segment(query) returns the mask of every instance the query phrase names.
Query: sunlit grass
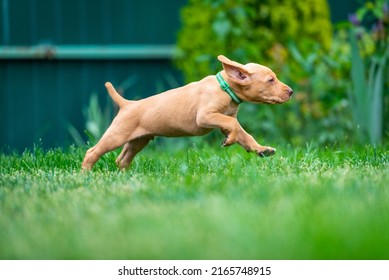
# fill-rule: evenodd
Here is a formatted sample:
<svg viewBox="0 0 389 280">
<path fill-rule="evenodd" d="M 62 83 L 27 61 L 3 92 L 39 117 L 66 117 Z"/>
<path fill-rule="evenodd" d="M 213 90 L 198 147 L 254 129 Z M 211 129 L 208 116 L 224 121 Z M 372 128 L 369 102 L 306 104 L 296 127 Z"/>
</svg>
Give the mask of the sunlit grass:
<svg viewBox="0 0 389 280">
<path fill-rule="evenodd" d="M 81 173 L 80 165 L 85 149 L 73 148 L 44 151 L 38 148 L 20 155 L 0 155 L 0 259 L 297 259 L 389 259 L 389 190 L 388 153 L 385 148 L 316 148 L 309 146 L 303 148 L 277 147 L 277 156 L 263 159 L 247 153 L 238 147 L 185 146 L 180 149 L 154 144 L 137 157 L 130 170 L 123 172 L 117 170 L 114 161 L 116 153 L 106 155 L 91 173 Z"/>
</svg>

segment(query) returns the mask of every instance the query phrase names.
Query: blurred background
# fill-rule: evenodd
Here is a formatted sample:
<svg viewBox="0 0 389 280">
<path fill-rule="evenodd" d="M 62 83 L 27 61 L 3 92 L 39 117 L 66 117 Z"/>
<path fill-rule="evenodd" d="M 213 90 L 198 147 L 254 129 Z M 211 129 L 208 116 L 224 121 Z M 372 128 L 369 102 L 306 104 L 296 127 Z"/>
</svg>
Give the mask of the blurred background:
<svg viewBox="0 0 389 280">
<path fill-rule="evenodd" d="M 110 123 L 116 111 L 104 88 L 105 81 L 111 81 L 127 99 L 139 99 L 217 73 L 222 67 L 215 57 L 220 53 L 242 63 L 256 62 L 270 66 L 284 82 L 291 86 L 296 93 L 288 104 L 274 106 L 245 104 L 240 107 L 239 121 L 256 138 L 302 145 L 310 141 L 321 145 L 366 144 L 380 145 L 387 142 L 389 137 L 389 83 L 388 63 L 389 51 L 389 15 L 388 0 L 364 1 L 310 0 L 306 1 L 272 0 L 238 0 L 234 1 L 208 0 L 174 0 L 168 1 L 146 0 L 0 0 L 0 148 L 3 152 L 24 150 L 38 144 L 46 148 L 79 145 L 98 139 Z"/>
</svg>

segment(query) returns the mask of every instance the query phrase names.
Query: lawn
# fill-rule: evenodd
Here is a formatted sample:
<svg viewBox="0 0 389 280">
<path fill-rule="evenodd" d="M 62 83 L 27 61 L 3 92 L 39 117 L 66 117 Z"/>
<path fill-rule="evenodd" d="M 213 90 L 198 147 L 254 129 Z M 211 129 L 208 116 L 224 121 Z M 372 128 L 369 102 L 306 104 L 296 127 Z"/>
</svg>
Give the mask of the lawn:
<svg viewBox="0 0 389 280">
<path fill-rule="evenodd" d="M 237 147 L 222 148 L 216 145 L 193 144 L 177 146 L 160 143 L 154 143 L 136 158 L 131 169 L 125 172 L 118 171 L 114 165 L 115 153 L 108 154 L 98 163 L 92 172 L 81 173 L 80 165 L 85 149 L 71 147 L 66 150 L 57 149 L 45 151 L 39 148 L 19 154 L 0 154 L 0 259 L 389 259 L 389 158 L 386 146 L 375 149 L 371 147 L 333 148 L 307 146 L 299 148 L 286 145 L 277 148 L 277 154 L 270 158 L 260 158 Z"/>
</svg>

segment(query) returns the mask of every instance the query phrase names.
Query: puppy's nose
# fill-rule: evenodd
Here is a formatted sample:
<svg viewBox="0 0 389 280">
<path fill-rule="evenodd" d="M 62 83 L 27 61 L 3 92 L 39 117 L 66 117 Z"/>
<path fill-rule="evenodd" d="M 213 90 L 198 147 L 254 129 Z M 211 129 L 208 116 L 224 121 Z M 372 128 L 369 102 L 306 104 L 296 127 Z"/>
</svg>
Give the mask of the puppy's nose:
<svg viewBox="0 0 389 280">
<path fill-rule="evenodd" d="M 293 93 L 293 91 L 289 86 L 287 90 L 287 91 L 289 95 L 289 97 L 291 97 Z"/>
</svg>

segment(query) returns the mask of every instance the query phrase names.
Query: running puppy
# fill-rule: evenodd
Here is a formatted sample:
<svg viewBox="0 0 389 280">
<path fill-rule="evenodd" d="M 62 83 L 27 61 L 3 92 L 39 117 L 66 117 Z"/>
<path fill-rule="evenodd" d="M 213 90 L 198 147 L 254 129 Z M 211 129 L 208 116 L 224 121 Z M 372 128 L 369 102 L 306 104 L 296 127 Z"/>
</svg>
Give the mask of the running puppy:
<svg viewBox="0 0 389 280">
<path fill-rule="evenodd" d="M 244 65 L 230 60 L 221 54 L 217 59 L 223 64 L 223 70 L 216 75 L 208 76 L 199 81 L 137 101 L 126 100 L 117 93 L 111 83 L 107 82 L 105 85 L 114 102 L 119 106 L 120 110 L 110 126 L 97 144 L 86 152 L 82 165 L 83 170 L 90 170 L 102 155 L 119 147 L 124 146 L 116 162 L 119 168 L 127 168 L 137 153 L 143 149 L 155 136 L 163 136 L 172 137 L 205 135 L 214 129 L 220 129 L 225 136 L 222 146 L 227 146 L 237 143 L 249 152 L 254 152 L 261 157 L 273 155 L 276 150 L 271 147 L 259 145 L 240 125 L 236 118 L 239 104 L 243 101 L 258 103 L 276 104 L 283 103 L 289 100 L 293 92 L 291 88 L 278 80 L 274 72 L 267 67 L 254 63 Z"/>
</svg>

